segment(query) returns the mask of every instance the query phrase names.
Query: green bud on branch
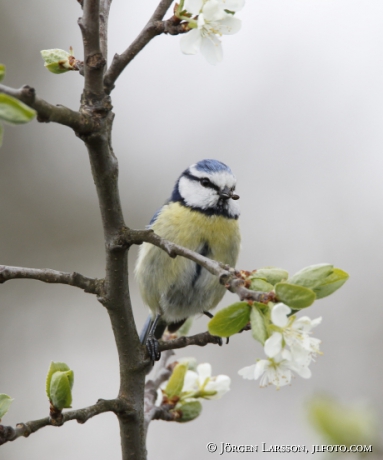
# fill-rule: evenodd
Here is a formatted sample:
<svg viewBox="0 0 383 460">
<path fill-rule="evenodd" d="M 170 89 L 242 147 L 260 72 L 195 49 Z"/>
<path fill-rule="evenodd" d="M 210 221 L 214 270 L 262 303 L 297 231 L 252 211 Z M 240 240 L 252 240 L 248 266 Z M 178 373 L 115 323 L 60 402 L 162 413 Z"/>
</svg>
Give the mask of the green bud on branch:
<svg viewBox="0 0 383 460">
<path fill-rule="evenodd" d="M 74 374 L 65 363 L 55 362 L 51 362 L 50 368 L 49 368 L 46 381 L 46 389 L 47 395 L 51 403 L 56 409 L 60 410 L 71 407 L 72 399 L 71 391 L 74 383 Z"/>
<path fill-rule="evenodd" d="M 79 66 L 80 62 L 74 57 L 72 53 L 72 48 L 70 53 L 60 49 L 50 49 L 48 50 L 42 50 L 41 55 L 45 63 L 44 65 L 49 71 L 53 73 L 58 74 L 64 73 L 73 70 L 79 70 Z"/>
<path fill-rule="evenodd" d="M 6 414 L 10 406 L 13 401 L 13 399 L 9 396 L 5 394 L 0 394 L 0 422 L 2 418 L 5 414 Z"/>
<path fill-rule="evenodd" d="M 176 405 L 174 412 L 178 413 L 179 417 L 174 420 L 181 423 L 191 421 L 198 417 L 202 411 L 202 407 L 201 403 L 197 400 L 189 400 L 191 401 L 181 402 Z"/>
</svg>

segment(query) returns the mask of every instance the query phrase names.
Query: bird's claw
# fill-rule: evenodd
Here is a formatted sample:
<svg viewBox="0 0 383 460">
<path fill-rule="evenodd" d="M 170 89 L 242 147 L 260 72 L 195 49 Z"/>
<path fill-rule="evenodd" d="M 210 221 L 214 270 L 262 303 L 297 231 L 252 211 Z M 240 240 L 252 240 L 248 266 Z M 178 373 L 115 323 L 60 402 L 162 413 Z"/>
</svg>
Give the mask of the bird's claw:
<svg viewBox="0 0 383 460">
<path fill-rule="evenodd" d="M 159 344 L 158 340 L 154 337 L 148 337 L 146 343 L 147 350 L 150 358 L 153 363 L 160 360 L 161 354 L 160 350 L 159 349 Z"/>
</svg>

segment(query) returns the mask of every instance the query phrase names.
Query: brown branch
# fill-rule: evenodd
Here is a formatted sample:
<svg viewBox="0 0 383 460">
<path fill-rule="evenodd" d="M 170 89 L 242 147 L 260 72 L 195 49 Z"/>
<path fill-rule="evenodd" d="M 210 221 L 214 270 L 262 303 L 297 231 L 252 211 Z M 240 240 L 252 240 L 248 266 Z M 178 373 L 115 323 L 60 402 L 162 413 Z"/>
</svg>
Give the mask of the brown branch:
<svg viewBox="0 0 383 460">
<path fill-rule="evenodd" d="M 112 0 L 101 0 L 100 9 L 100 46 L 101 52 L 106 62 L 107 62 L 108 46 L 108 22 L 110 9 Z"/>
<path fill-rule="evenodd" d="M 268 293 L 250 290 L 244 286 L 245 282 L 241 277 L 239 272 L 232 268 L 220 262 L 213 260 L 191 250 L 183 247 L 164 239 L 150 230 L 133 230 L 124 228 L 120 237 L 116 243 L 120 245 L 126 244 L 129 246 L 133 244 L 142 244 L 144 241 L 150 243 L 164 250 L 171 257 L 182 256 L 197 263 L 214 275 L 218 277 L 220 281 L 229 291 L 238 295 L 240 300 L 255 301 L 267 304 L 270 301 L 275 301 L 275 294 L 272 292 Z"/>
<path fill-rule="evenodd" d="M 176 411 L 171 412 L 170 409 L 174 409 L 174 405 L 164 405 L 159 407 L 155 407 L 154 413 L 152 419 L 153 420 L 174 421 L 180 418 L 180 414 Z"/>
<path fill-rule="evenodd" d="M 222 345 L 222 339 L 223 338 L 211 335 L 208 331 L 191 336 L 182 336 L 176 339 L 167 341 L 159 341 L 159 347 L 160 351 L 179 349 L 184 348 L 188 346 L 194 345 L 202 347 L 210 343 L 215 344 Z"/>
<path fill-rule="evenodd" d="M 85 79 L 84 88 L 85 95 L 89 104 L 91 96 L 95 98 L 94 104 L 100 101 L 104 95 L 103 84 L 103 78 L 104 68 L 106 64 L 106 60 L 101 51 L 100 40 L 100 0 L 83 0 L 83 15 L 78 21 L 82 34 L 84 49 L 84 75 Z"/>
<path fill-rule="evenodd" d="M 174 0 L 161 0 L 155 11 L 141 32 L 125 51 L 121 54 L 115 54 L 112 62 L 104 77 L 104 83 L 105 91 L 108 95 L 113 89 L 116 81 L 124 69 L 132 60 L 154 37 L 163 33 L 169 33 L 176 32 L 176 26 L 172 22 L 162 21 L 163 18 L 173 1 Z M 184 25 L 179 28 L 179 33 L 187 32 Z"/>
<path fill-rule="evenodd" d="M 145 426 L 145 432 L 147 432 L 148 425 L 155 415 L 157 411 L 158 407 L 155 406 L 155 402 L 157 398 L 157 391 L 161 384 L 170 378 L 172 371 L 171 367 L 167 366 L 167 363 L 170 357 L 174 355 L 174 352 L 171 350 L 166 350 L 162 355 L 154 378 L 147 381 L 145 385 L 144 402 Z"/>
<path fill-rule="evenodd" d="M 123 414 L 127 417 L 132 417 L 132 410 L 126 403 L 119 399 L 107 400 L 100 399 L 96 404 L 88 407 L 63 413 L 59 423 L 50 417 L 24 423 L 17 424 L 15 428 L 8 426 L 0 425 L 0 445 L 7 443 L 5 442 L 13 441 L 21 437 L 27 437 L 31 434 L 47 426 L 61 426 L 65 423 L 72 420 L 77 420 L 78 423 L 82 424 L 91 418 L 105 412 L 113 412 L 120 415 Z"/>
<path fill-rule="evenodd" d="M 27 85 L 24 86 L 19 89 L 11 88 L 0 84 L 0 92 L 11 96 L 21 101 L 38 112 L 37 113 L 37 120 L 40 122 L 53 122 L 67 126 L 72 128 L 76 133 L 85 134 L 94 129 L 95 125 L 89 116 L 60 105 L 55 106 L 38 97 L 35 93 L 35 89 Z"/>
<path fill-rule="evenodd" d="M 73 286 L 84 290 L 85 292 L 100 295 L 102 296 L 104 280 L 89 278 L 75 272 L 70 273 L 62 272 L 50 269 L 41 269 L 0 265 L 0 284 L 12 279 L 32 279 L 41 281 L 46 283 L 63 284 Z"/>
</svg>

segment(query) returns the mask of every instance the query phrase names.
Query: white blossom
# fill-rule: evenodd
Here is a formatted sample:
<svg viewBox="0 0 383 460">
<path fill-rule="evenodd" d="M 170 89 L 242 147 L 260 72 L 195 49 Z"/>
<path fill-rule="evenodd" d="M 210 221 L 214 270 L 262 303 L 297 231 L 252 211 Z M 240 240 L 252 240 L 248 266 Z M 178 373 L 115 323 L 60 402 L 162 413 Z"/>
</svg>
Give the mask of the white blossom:
<svg viewBox="0 0 383 460">
<path fill-rule="evenodd" d="M 193 27 L 191 31 L 183 35 L 181 39 L 181 49 L 184 54 L 196 54 L 200 51 L 210 64 L 214 65 L 221 61 L 223 56 L 221 42 L 218 37 L 224 35 L 230 35 L 239 31 L 241 27 L 241 21 L 225 11 L 226 10 L 234 12 L 240 10 L 243 6 L 245 0 L 187 0 L 183 8 L 193 15 L 199 15 L 196 23 L 194 19 L 188 19 L 189 25 Z"/>
<path fill-rule="evenodd" d="M 265 341 L 264 349 L 267 359 L 258 360 L 254 365 L 246 367 L 240 370 L 239 373 L 244 379 L 256 379 L 260 378 L 260 387 L 272 384 L 279 388 L 290 383 L 294 373 L 304 378 L 311 378 L 311 373 L 309 366 L 314 359 L 316 354 L 320 353 L 319 348 L 320 340 L 310 336 L 311 330 L 321 322 L 321 317 L 313 320 L 306 316 L 302 317 L 298 319 L 294 316 L 289 316 L 291 309 L 283 303 L 278 303 L 271 309 L 271 327 L 273 331 L 269 338 Z"/>
<path fill-rule="evenodd" d="M 266 359 L 258 360 L 256 364 L 241 369 L 237 372 L 245 379 L 256 380 L 260 377 L 260 386 L 264 387 L 271 384 L 275 385 L 278 389 L 282 386 L 290 384 L 294 372 L 304 378 L 308 378 L 311 376 L 311 372 L 307 366 L 298 364 L 294 361 L 291 354 L 288 350 L 284 349 L 282 352 L 272 358 Z"/>
<path fill-rule="evenodd" d="M 297 319 L 295 316 L 287 317 L 291 312 L 290 308 L 282 303 L 279 303 L 274 306 L 271 312 L 271 322 L 280 329 L 272 333 L 272 335 L 266 340 L 264 349 L 267 356 L 271 358 L 280 353 L 285 344 L 291 348 L 293 356 L 300 357 L 301 361 L 304 354 L 306 359 L 313 360 L 313 355 L 320 353 L 319 346 L 321 341 L 316 338 L 310 337 L 311 330 L 322 322 L 322 318 L 320 317 L 313 320 L 306 316 Z"/>
<path fill-rule="evenodd" d="M 202 397 L 206 399 L 220 399 L 224 394 L 230 390 L 231 379 L 225 375 L 211 376 L 211 365 L 207 363 L 197 365 L 197 372 L 188 370 L 186 373 L 182 392 L 186 398 L 191 398 Z"/>
</svg>

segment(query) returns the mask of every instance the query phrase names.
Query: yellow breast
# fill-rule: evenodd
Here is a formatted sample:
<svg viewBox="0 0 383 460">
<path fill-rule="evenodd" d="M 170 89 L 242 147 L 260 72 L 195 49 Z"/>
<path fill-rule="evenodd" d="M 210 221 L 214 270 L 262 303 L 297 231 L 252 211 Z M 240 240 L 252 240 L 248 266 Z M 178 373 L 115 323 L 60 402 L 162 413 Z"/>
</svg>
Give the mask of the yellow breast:
<svg viewBox="0 0 383 460">
<path fill-rule="evenodd" d="M 240 237 L 238 220 L 225 218 L 227 217 L 215 215 L 210 216 L 186 207 L 177 202 L 165 205 L 152 227 L 155 232 L 161 236 L 175 243 L 186 247 L 193 250 L 197 250 L 203 243 L 207 243 L 212 250 L 214 259 L 232 265 L 236 264 L 240 243 Z"/>
<path fill-rule="evenodd" d="M 237 220 L 215 215 L 210 216 L 186 207 L 175 201 L 164 206 L 152 227 L 157 234 L 175 243 L 195 251 L 199 252 L 205 244 L 209 249 L 208 257 L 235 267 L 240 247 L 240 234 Z M 136 268 L 136 274 L 143 300 L 155 311 L 160 304 L 164 303 L 164 296 L 174 288 L 189 290 L 191 281 L 195 271 L 195 263 L 182 257 L 171 258 L 162 250 L 146 242 L 141 246 Z M 209 302 L 213 308 L 224 293 L 216 277 L 210 276 L 206 280 L 206 289 L 213 289 L 217 293 L 212 292 Z"/>
</svg>

